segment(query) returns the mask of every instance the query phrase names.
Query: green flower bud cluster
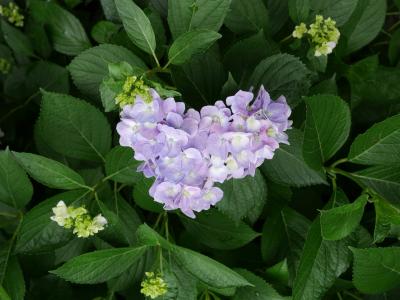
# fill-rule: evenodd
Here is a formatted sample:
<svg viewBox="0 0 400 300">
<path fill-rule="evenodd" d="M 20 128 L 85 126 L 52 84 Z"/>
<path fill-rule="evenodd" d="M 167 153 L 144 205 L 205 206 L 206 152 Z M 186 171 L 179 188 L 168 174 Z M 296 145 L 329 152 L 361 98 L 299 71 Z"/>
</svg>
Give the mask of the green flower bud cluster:
<svg viewBox="0 0 400 300">
<path fill-rule="evenodd" d="M 292 34 L 293 38 L 302 39 L 306 34 L 309 39 L 315 50 L 314 56 L 327 55 L 331 53 L 336 46 L 340 37 L 340 33 L 336 26 L 336 22 L 330 18 L 324 19 L 323 15 L 316 15 L 315 22 L 310 25 L 308 30 L 306 24 L 302 23 L 295 27 L 295 29 Z"/>
<path fill-rule="evenodd" d="M 115 97 L 116 104 L 122 107 L 129 104 L 133 104 L 135 102 L 136 96 L 140 96 L 145 102 L 150 102 L 152 98 L 149 91 L 150 89 L 144 82 L 142 79 L 135 76 L 128 76 L 125 81 L 122 88 L 122 92 L 118 94 L 116 98 Z"/>
<path fill-rule="evenodd" d="M 10 72 L 11 68 L 11 64 L 7 59 L 1 58 L 0 59 L 0 72 L 3 74 L 8 74 Z"/>
<path fill-rule="evenodd" d="M 68 206 L 62 201 L 57 202 L 57 206 L 52 208 L 54 215 L 50 219 L 54 221 L 59 225 L 67 229 L 73 229 L 73 233 L 79 237 L 86 238 L 95 234 L 104 229 L 107 224 L 107 220 L 100 214 L 93 218 L 89 215 L 87 210 L 83 207 L 78 207 Z"/>
<path fill-rule="evenodd" d="M 168 289 L 168 287 L 164 280 L 159 274 L 155 274 L 154 272 L 146 272 L 145 275 L 146 275 L 146 279 L 142 281 L 141 286 L 142 287 L 140 291 L 143 294 L 147 297 L 154 299 L 167 293 Z"/>
<path fill-rule="evenodd" d="M 20 8 L 13 2 L 9 2 L 7 6 L 0 5 L 0 15 L 6 18 L 7 18 L 8 22 L 15 25 L 17 27 L 22 27 L 24 24 L 24 16 L 19 12 Z"/>
</svg>

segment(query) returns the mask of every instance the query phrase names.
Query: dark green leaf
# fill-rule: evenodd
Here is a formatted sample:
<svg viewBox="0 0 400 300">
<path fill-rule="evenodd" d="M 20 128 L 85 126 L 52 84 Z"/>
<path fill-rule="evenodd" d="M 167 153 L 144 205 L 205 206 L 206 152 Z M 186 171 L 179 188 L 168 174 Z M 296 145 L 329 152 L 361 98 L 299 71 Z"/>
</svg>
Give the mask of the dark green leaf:
<svg viewBox="0 0 400 300">
<path fill-rule="evenodd" d="M 191 30 L 198 29 L 204 29 L 218 32 L 229 9 L 231 0 L 168 0 L 168 23 L 174 39 L 178 38 L 182 34 Z"/>
<path fill-rule="evenodd" d="M 115 0 L 115 4 L 119 15 L 121 19 L 125 29 L 129 37 L 134 44 L 142 50 L 154 56 L 155 57 L 156 41 L 153 29 L 151 24 L 149 20 L 140 7 L 135 4 L 132 0 Z"/>
<path fill-rule="evenodd" d="M 393 205 L 384 199 L 380 198 L 374 197 L 374 201 L 375 213 L 376 217 L 375 219 L 374 238 L 374 242 L 378 243 L 383 241 L 390 233 L 392 228 L 400 225 L 400 210 L 397 206 Z"/>
<path fill-rule="evenodd" d="M 350 110 L 346 102 L 337 96 L 327 95 L 317 95 L 305 99 L 307 110 L 307 117 L 305 127 L 303 150 L 303 155 L 306 162 L 312 167 L 318 170 L 327 161 L 341 148 L 348 138 L 350 130 L 351 122 Z"/>
<path fill-rule="evenodd" d="M 322 237 L 326 240 L 339 240 L 344 238 L 354 231 L 357 227 L 362 218 L 365 206 L 368 200 L 368 195 L 362 195 L 353 202 L 354 203 L 344 205 L 327 210 L 322 210 L 320 218 Z"/>
<path fill-rule="evenodd" d="M 227 181 L 220 186 L 224 192 L 224 196 L 217 206 L 222 212 L 238 223 L 242 219 L 246 217 L 252 222 L 256 221 L 260 215 L 267 199 L 267 185 L 260 171 L 257 170 L 254 177 L 248 176 L 242 179 L 231 179 Z"/>
<path fill-rule="evenodd" d="M 210 211 L 197 214 L 196 219 L 192 219 L 185 217 L 180 217 L 187 231 L 198 239 L 204 244 L 211 248 L 224 250 L 235 249 L 243 246 L 256 238 L 259 234 L 251 229 L 248 225 L 243 222 L 239 222 L 238 224 L 223 214 L 214 209 Z"/>
<path fill-rule="evenodd" d="M 400 165 L 383 165 L 381 166 L 371 167 L 351 174 L 357 180 L 363 185 L 367 187 L 372 189 L 386 199 L 398 205 L 400 204 Z"/>
<path fill-rule="evenodd" d="M 325 293 L 334 283 L 337 277 L 347 270 L 350 264 L 351 258 L 351 253 L 348 247 L 350 244 L 350 239 L 348 238 L 338 241 L 325 241 L 322 239 L 320 221 L 318 217 L 313 223 L 308 233 L 299 265 L 294 283 L 293 294 L 293 300 L 298 300 L 302 299 L 307 300 L 321 299 Z"/>
<path fill-rule="evenodd" d="M 133 198 L 136 204 L 141 208 L 150 211 L 158 213 L 160 213 L 164 211 L 162 206 L 161 204 L 154 201 L 154 198 L 149 195 L 149 190 L 151 187 L 154 181 L 154 179 L 149 178 L 145 178 L 145 177 L 141 175 L 134 187 L 133 192 Z"/>
<path fill-rule="evenodd" d="M 301 100 L 301 96 L 306 94 L 311 84 L 309 80 L 309 76 L 310 72 L 297 57 L 287 54 L 276 54 L 260 62 L 254 71 L 249 81 L 249 86 L 253 86 L 258 87 L 263 85 L 273 98 L 283 95 L 287 98 L 289 104 L 293 107 L 297 105 Z"/>
<path fill-rule="evenodd" d="M 95 251 L 78 256 L 69 261 L 59 268 L 50 272 L 70 282 L 85 284 L 91 284 L 103 282 L 115 277 L 122 273 L 143 256 L 147 249 L 146 245 L 141 247 L 133 248 L 118 248 Z"/>
<path fill-rule="evenodd" d="M 29 179 L 24 171 L 13 158 L 9 150 L 0 151 L 0 201 L 9 205 L 15 208 L 23 208 L 30 200 L 32 196 L 33 192 L 33 188 L 31 183 Z"/>
<path fill-rule="evenodd" d="M 34 1 L 29 5 L 36 20 L 49 25 L 52 42 L 56 51 L 68 55 L 77 55 L 91 46 L 90 42 L 82 25 L 79 20 L 72 14 L 58 5 L 51 2 Z"/>
<path fill-rule="evenodd" d="M 398 62 L 400 58 L 400 29 L 397 29 L 392 35 L 391 39 L 389 43 L 388 54 L 389 59 L 392 65 Z"/>
<path fill-rule="evenodd" d="M 86 188 L 83 178 L 77 173 L 73 170 L 66 166 L 58 162 L 39 155 L 28 153 L 20 153 L 14 152 L 14 155 L 19 163 L 26 171 L 31 176 L 36 180 L 41 183 L 51 188 L 64 189 L 71 189 Z"/>
<path fill-rule="evenodd" d="M 119 28 L 119 26 L 109 21 L 100 21 L 94 25 L 91 31 L 91 35 L 94 40 L 100 44 L 105 43 L 109 43 L 111 39 L 112 36 L 118 32 Z"/>
<path fill-rule="evenodd" d="M 46 61 L 37 61 L 29 71 L 27 75 L 27 83 L 29 89 L 35 92 L 40 88 L 44 89 L 48 91 L 63 93 L 69 93 L 69 76 L 68 72 L 65 68 L 53 63 Z"/>
<path fill-rule="evenodd" d="M 137 170 L 139 162 L 134 159 L 134 154 L 131 148 L 124 147 L 118 146 L 114 148 L 107 154 L 106 159 L 105 168 L 107 177 L 112 180 L 117 182 L 129 184 L 136 183 L 141 178 L 141 174 Z"/>
<path fill-rule="evenodd" d="M 236 293 L 232 299 L 235 300 L 253 299 L 266 300 L 283 300 L 287 298 L 280 296 L 277 291 L 270 284 L 266 282 L 261 278 L 246 270 L 242 269 L 237 269 L 236 272 L 237 272 L 255 286 L 253 287 L 244 287 L 238 288 Z"/>
<path fill-rule="evenodd" d="M 386 11 L 386 0 L 359 0 L 357 6 L 352 15 L 341 31 L 344 37 L 347 41 L 346 53 L 351 53 L 363 47 L 372 41 L 379 33 L 384 23 Z"/>
<path fill-rule="evenodd" d="M 288 0 L 289 15 L 294 22 L 294 23 L 299 24 L 300 22 L 304 22 L 308 20 L 307 19 L 309 15 L 311 6 L 310 1 L 311 0 Z"/>
<path fill-rule="evenodd" d="M 190 59 L 193 55 L 204 52 L 218 39 L 222 36 L 216 32 L 207 30 L 194 30 L 181 35 L 177 38 L 171 46 L 168 53 L 169 63 L 172 64 L 179 65 L 184 63 Z"/>
<path fill-rule="evenodd" d="M 251 284 L 241 276 L 229 268 L 218 262 L 208 257 L 194 251 L 180 247 L 174 245 L 172 252 L 173 256 L 181 267 L 185 269 L 188 273 L 195 277 L 207 286 L 219 289 L 230 288 L 245 286 L 250 286 Z"/>
<path fill-rule="evenodd" d="M 325 18 L 331 17 L 332 19 L 336 21 L 337 26 L 341 26 L 345 24 L 351 16 L 357 5 L 358 0 L 311 0 L 310 4 L 313 14 L 317 14 L 321 15 Z"/>
<path fill-rule="evenodd" d="M 390 248 L 380 248 L 360 249 L 352 248 L 354 256 L 353 283 L 357 289 L 366 294 L 375 294 L 384 292 L 399 286 L 400 284 L 400 264 L 399 259 L 400 251 L 400 247 L 392 247 Z"/>
<path fill-rule="evenodd" d="M 43 98 L 41 107 L 40 120 L 39 124 L 42 135 L 47 144 L 56 151 L 69 157 L 74 158 L 92 161 L 104 161 L 105 154 L 109 151 L 111 144 L 111 130 L 107 120 L 104 116 L 98 109 L 86 102 L 71 96 L 47 92 L 43 92 Z"/>
<path fill-rule="evenodd" d="M 356 138 L 351 146 L 348 157 L 351 162 L 369 165 L 375 165 L 400 163 L 400 115 L 396 115 L 374 125 L 364 133 L 360 135 Z"/>
<path fill-rule="evenodd" d="M 239 34 L 250 32 L 259 32 L 260 30 L 264 30 L 264 32 L 268 32 L 268 27 L 269 23 L 268 16 L 268 12 L 263 2 L 258 0 L 248 0 L 244 1 L 238 0 L 232 0 L 232 3 L 230 7 L 230 10 L 225 19 L 225 25 L 232 31 Z"/>
<path fill-rule="evenodd" d="M 277 183 L 295 186 L 305 186 L 317 184 L 326 184 L 325 175 L 321 172 L 317 172 L 309 167 L 304 160 L 302 152 L 303 144 L 303 132 L 293 129 L 288 132 L 290 145 L 283 145 L 277 150 L 273 159 L 265 162 L 261 168 L 263 172 L 268 178 Z"/>
<path fill-rule="evenodd" d="M 1 23 L 1 27 L 3 34 L 4 39 L 7 43 L 9 47 L 13 50 L 16 57 L 19 62 L 24 62 L 25 58 L 28 57 L 34 56 L 32 45 L 28 37 L 24 35 L 21 31 L 8 24 L 4 19 Z"/>
<path fill-rule="evenodd" d="M 17 257 L 14 256 L 9 259 L 3 283 L 5 289 L 12 300 L 25 300 L 25 287 L 24 276 L 20 265 L 18 261 Z M 0 293 L 0 299 L 4 300 L 3 299 Z"/>
</svg>

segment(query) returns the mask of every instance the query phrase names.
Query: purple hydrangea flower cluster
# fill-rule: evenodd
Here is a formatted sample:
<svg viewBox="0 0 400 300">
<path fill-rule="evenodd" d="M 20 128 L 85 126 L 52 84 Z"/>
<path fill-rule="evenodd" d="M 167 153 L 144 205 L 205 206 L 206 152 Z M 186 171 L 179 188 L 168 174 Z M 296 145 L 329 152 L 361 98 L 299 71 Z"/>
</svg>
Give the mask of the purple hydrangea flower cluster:
<svg viewBox="0 0 400 300">
<path fill-rule="evenodd" d="M 242 178 L 248 175 L 255 175 L 256 168 L 260 166 L 265 159 L 272 159 L 275 150 L 279 147 L 279 143 L 288 143 L 288 136 L 284 133 L 293 124 L 288 118 L 292 112 L 283 95 L 273 102 L 263 86 L 255 99 L 252 92 L 240 91 L 226 99 L 227 107 L 221 100 L 212 105 L 203 107 L 200 112 L 189 108 L 185 113 L 185 103 L 177 102 L 172 98 L 162 99 L 154 89 L 150 90 L 152 101 L 147 103 L 138 95 L 134 104 L 124 106 L 121 115 L 121 120 L 117 126 L 121 145 L 131 147 L 135 153 L 135 159 L 143 162 L 138 169 L 148 178 L 155 177 L 155 181 L 150 190 L 150 195 L 167 210 L 179 209 L 188 216 L 194 218 L 196 212 L 208 209 L 222 199 L 224 191 L 213 185 L 232 178 Z"/>
</svg>

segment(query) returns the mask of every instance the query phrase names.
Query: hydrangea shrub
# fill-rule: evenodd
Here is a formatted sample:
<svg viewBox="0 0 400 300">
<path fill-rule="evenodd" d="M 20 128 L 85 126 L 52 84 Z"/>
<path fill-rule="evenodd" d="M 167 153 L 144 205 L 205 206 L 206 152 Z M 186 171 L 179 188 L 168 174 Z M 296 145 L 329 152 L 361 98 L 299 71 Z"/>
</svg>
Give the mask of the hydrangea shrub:
<svg viewBox="0 0 400 300">
<path fill-rule="evenodd" d="M 33 0 L 0 2 L 1 33 L 0 54 L 1 105 L 0 115 L 0 299 L 113 299 L 237 300 L 270 299 L 315 300 L 322 299 L 397 299 L 400 292 L 399 238 L 400 214 L 400 2 L 396 0 L 332 0 L 309 1 L 287 0 L 152 0 L 50 1 Z"/>
</svg>

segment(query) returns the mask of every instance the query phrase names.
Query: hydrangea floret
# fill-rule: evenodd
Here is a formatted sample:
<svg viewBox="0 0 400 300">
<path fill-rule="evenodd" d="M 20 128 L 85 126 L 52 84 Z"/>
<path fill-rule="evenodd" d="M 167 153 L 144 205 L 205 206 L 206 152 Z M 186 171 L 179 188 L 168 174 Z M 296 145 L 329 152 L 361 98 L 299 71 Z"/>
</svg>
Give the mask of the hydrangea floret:
<svg viewBox="0 0 400 300">
<path fill-rule="evenodd" d="M 15 25 L 17 27 L 22 27 L 24 24 L 24 17 L 20 12 L 20 8 L 13 2 L 9 2 L 7 6 L 0 5 L 0 16 L 7 18 L 8 22 Z"/>
<path fill-rule="evenodd" d="M 160 274 L 156 274 L 153 272 L 145 272 L 146 278 L 146 279 L 141 282 L 141 288 L 140 292 L 146 296 L 147 297 L 151 297 L 149 298 L 154 299 L 167 293 L 168 289 L 168 287 L 166 283 Z"/>
<path fill-rule="evenodd" d="M 280 143 L 288 143 L 288 137 L 285 132 L 293 124 L 289 119 L 291 110 L 283 96 L 274 101 L 262 86 L 257 96 L 248 91 L 240 91 L 226 99 L 226 104 L 221 100 L 212 105 L 205 106 L 199 111 L 192 109 L 185 110 L 185 103 L 177 102 L 172 98 L 162 99 L 154 89 L 149 89 L 152 101 L 148 101 L 137 94 L 134 104 L 124 106 L 121 115 L 121 119 L 117 126 L 117 130 L 120 136 L 120 145 L 133 148 L 135 159 L 142 162 L 138 168 L 147 178 L 154 177 L 155 181 L 149 192 L 156 202 L 162 203 L 166 210 L 180 209 L 187 217 L 196 218 L 194 213 L 208 209 L 222 199 L 223 191 L 214 184 L 224 182 L 232 178 L 243 178 L 248 175 L 254 176 L 257 168 L 267 159 L 272 159 L 275 150 L 279 148 Z"/>
<path fill-rule="evenodd" d="M 336 46 L 340 37 L 340 33 L 336 26 L 336 21 L 335 21 L 329 17 L 325 19 L 322 15 L 316 15 L 315 22 L 310 25 L 308 30 L 306 24 L 302 23 L 295 27 L 295 29 L 291 35 L 295 38 L 301 39 L 305 36 L 308 37 L 315 51 L 314 55 L 318 57 L 323 55 L 325 56 L 331 53 Z"/>
<path fill-rule="evenodd" d="M 58 225 L 67 229 L 73 229 L 73 233 L 82 238 L 86 238 L 95 234 L 104 229 L 107 224 L 107 220 L 100 214 L 93 218 L 89 215 L 87 210 L 83 207 L 79 207 L 67 206 L 63 201 L 59 201 L 56 206 L 52 208 L 53 214 L 50 219 L 56 222 Z"/>
</svg>

